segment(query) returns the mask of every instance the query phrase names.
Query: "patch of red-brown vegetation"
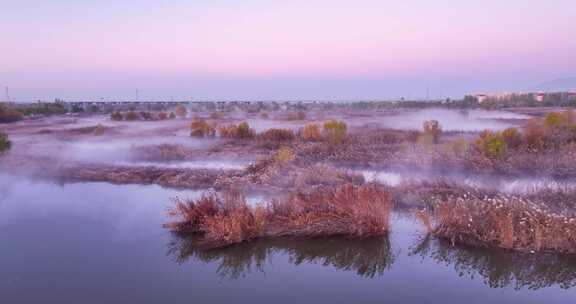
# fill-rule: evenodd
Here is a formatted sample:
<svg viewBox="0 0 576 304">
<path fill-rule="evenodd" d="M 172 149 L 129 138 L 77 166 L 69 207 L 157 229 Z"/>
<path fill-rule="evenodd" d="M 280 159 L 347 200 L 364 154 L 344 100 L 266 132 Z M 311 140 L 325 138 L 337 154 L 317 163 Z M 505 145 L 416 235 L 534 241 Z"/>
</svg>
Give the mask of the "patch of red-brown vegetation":
<svg viewBox="0 0 576 304">
<path fill-rule="evenodd" d="M 382 235 L 388 232 L 390 212 L 392 208 L 392 201 L 388 192 L 375 185 L 357 186 L 349 184 L 322 189 L 309 194 L 296 194 L 282 200 L 273 202 L 268 205 L 249 206 L 241 195 L 230 195 L 224 196 L 213 194 L 205 196 L 198 200 L 182 201 L 177 200 L 174 208 L 169 211 L 169 215 L 177 219 L 165 225 L 174 231 L 202 234 L 205 243 L 215 247 L 225 246 L 264 237 L 292 236 L 297 237 L 320 237 L 340 235 L 351 237 L 364 237 Z"/>
<path fill-rule="evenodd" d="M 480 196 L 472 194 L 465 194 L 458 196 L 451 196 L 444 198 L 438 198 L 430 200 L 430 211 L 418 211 L 418 216 L 433 235 L 450 240 L 453 245 L 457 243 L 485 247 L 497 247 L 518 250 L 549 251 L 576 254 L 576 215 L 573 211 L 565 210 L 553 210 L 544 203 L 519 196 L 496 195 L 492 197 Z"/>
</svg>

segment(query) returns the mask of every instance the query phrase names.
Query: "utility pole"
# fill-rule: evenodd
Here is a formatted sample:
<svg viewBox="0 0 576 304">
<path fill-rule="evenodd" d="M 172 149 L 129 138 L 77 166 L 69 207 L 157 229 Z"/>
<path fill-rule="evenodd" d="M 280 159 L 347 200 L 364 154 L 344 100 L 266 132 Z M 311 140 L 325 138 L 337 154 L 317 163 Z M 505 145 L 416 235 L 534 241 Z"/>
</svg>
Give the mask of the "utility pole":
<svg viewBox="0 0 576 304">
<path fill-rule="evenodd" d="M 5 88 L 5 94 L 6 98 L 5 96 L 7 102 L 10 102 L 11 100 L 9 92 L 9 88 L 7 85 Z"/>
<path fill-rule="evenodd" d="M 139 89 L 136 89 L 136 101 L 139 101 Z"/>
</svg>

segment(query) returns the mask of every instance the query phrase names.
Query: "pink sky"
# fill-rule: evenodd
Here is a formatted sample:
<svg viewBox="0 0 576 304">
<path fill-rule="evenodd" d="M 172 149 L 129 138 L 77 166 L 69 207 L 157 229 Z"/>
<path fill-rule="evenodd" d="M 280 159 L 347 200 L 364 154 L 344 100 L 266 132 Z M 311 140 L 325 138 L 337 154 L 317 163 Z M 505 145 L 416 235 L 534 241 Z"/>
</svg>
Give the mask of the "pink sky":
<svg viewBox="0 0 576 304">
<path fill-rule="evenodd" d="M 354 1 L 295 0 L 289 1 L 207 1 L 203 4 L 192 4 L 188 1 L 24 1 L 5 4 L 0 14 L 0 86 L 10 86 L 13 95 L 22 99 L 61 97 L 70 98 L 131 97 L 136 88 L 149 97 L 270 99 L 277 98 L 383 98 L 423 96 L 426 86 L 431 86 L 436 97 L 458 96 L 470 91 L 517 90 L 554 78 L 576 76 L 576 4 L 566 0 L 538 1 L 533 0 L 485 1 L 425 0 L 391 1 L 358 0 Z"/>
</svg>

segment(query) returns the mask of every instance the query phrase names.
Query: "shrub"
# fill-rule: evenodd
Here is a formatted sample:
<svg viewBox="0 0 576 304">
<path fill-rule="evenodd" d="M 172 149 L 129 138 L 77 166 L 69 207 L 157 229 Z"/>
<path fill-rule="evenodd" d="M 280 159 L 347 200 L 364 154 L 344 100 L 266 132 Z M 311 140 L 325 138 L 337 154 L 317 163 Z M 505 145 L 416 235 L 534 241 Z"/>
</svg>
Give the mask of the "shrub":
<svg viewBox="0 0 576 304">
<path fill-rule="evenodd" d="M 302 111 L 298 111 L 300 112 L 289 113 L 287 114 L 286 119 L 289 120 L 302 120 L 306 119 L 306 113 Z"/>
<path fill-rule="evenodd" d="M 178 117 L 182 119 L 186 117 L 188 113 L 188 111 L 185 106 L 180 105 L 176 107 L 175 111 L 175 115 Z"/>
<path fill-rule="evenodd" d="M 191 127 L 191 136 L 194 137 L 198 137 L 202 138 L 207 137 L 214 137 L 216 133 L 216 126 L 214 125 L 209 124 L 206 120 L 197 118 L 193 120 L 190 127 Z"/>
<path fill-rule="evenodd" d="M 360 186 L 348 184 L 335 187 L 320 188 L 309 195 L 297 195 L 282 201 L 272 203 L 270 211 L 273 215 L 274 225 L 277 229 L 274 235 L 285 236 L 299 236 L 318 237 L 340 235 L 354 237 L 366 237 L 386 234 L 389 229 L 389 217 L 393 204 L 389 193 L 374 185 Z"/>
<path fill-rule="evenodd" d="M 258 134 L 257 138 L 261 140 L 276 141 L 291 141 L 295 139 L 295 135 L 293 131 L 289 129 L 269 129 L 262 133 Z"/>
<path fill-rule="evenodd" d="M 453 154 L 454 155 L 461 157 L 465 156 L 469 149 L 469 141 L 463 138 L 459 138 L 450 142 L 446 145 L 447 150 Z"/>
<path fill-rule="evenodd" d="M 154 120 L 154 118 L 151 112 L 141 111 L 140 113 L 140 117 L 144 120 Z"/>
<path fill-rule="evenodd" d="M 260 114 L 260 118 L 265 119 L 269 119 L 269 114 L 265 112 L 263 112 Z"/>
<path fill-rule="evenodd" d="M 170 112 L 169 117 L 170 120 L 176 119 L 176 114 L 174 112 Z"/>
<path fill-rule="evenodd" d="M 168 118 L 168 114 L 165 112 L 161 112 L 157 114 L 159 115 L 157 116 L 159 120 L 167 120 Z"/>
<path fill-rule="evenodd" d="M 214 247 L 225 246 L 264 237 L 283 236 L 308 237 L 319 237 L 340 235 L 354 237 L 367 237 L 387 234 L 389 227 L 389 218 L 393 203 L 389 193 L 374 185 L 360 186 L 348 184 L 337 187 L 321 188 L 308 195 L 297 194 L 280 201 L 275 201 L 266 207 L 262 206 L 250 207 L 241 195 L 236 194 L 221 196 L 215 194 L 204 196 L 197 200 L 183 201 L 176 199 L 174 208 L 167 213 L 176 220 L 165 225 L 169 229 L 179 232 L 203 234 L 205 242 Z"/>
<path fill-rule="evenodd" d="M 16 122 L 20 120 L 22 120 L 24 115 L 20 112 L 6 107 L 0 104 L 0 123 L 11 123 Z"/>
<path fill-rule="evenodd" d="M 237 133 L 237 126 L 233 124 L 229 124 L 231 125 L 223 125 L 218 127 L 218 132 L 221 138 L 235 138 Z"/>
<path fill-rule="evenodd" d="M 434 145 L 436 142 L 433 135 L 429 133 L 420 133 L 417 139 L 417 143 L 421 145 L 429 147 L 430 146 Z"/>
<path fill-rule="evenodd" d="M 481 197 L 468 193 L 461 196 L 438 199 L 432 199 L 431 203 L 432 213 L 419 215 L 421 219 L 428 219 L 424 222 L 434 235 L 450 240 L 452 244 L 457 243 L 479 246 L 523 250 L 547 250 L 572 254 L 576 253 L 576 224 L 576 219 L 574 215 L 552 211 L 543 204 L 518 197 L 497 196 L 491 198 Z"/>
<path fill-rule="evenodd" d="M 564 124 L 563 117 L 560 113 L 556 112 L 549 112 L 545 117 L 543 121 L 545 127 L 550 128 L 556 128 L 561 126 Z"/>
<path fill-rule="evenodd" d="M 522 143 L 522 136 L 519 131 L 515 128 L 508 128 L 504 130 L 503 130 L 501 134 L 503 139 L 505 142 L 507 147 L 514 149 L 518 148 Z"/>
<path fill-rule="evenodd" d="M 438 144 L 439 138 L 442 132 L 442 129 L 440 123 L 436 120 L 428 120 L 423 123 L 423 127 L 424 133 L 425 134 L 432 140 L 434 144 Z"/>
<path fill-rule="evenodd" d="M 178 232 L 191 233 L 199 233 L 205 235 L 205 241 L 211 243 L 214 247 L 230 245 L 262 236 L 266 219 L 266 213 L 264 207 L 250 208 L 241 195 L 228 195 L 223 197 L 215 194 L 208 194 L 195 201 L 191 200 L 185 202 L 178 199 L 175 200 L 175 206 L 169 210 L 168 215 L 177 218 L 176 222 L 167 223 L 166 227 Z"/>
<path fill-rule="evenodd" d="M 524 131 L 524 141 L 530 149 L 535 150 L 539 150 L 543 149 L 546 145 L 547 141 L 546 134 L 545 130 L 537 119 L 532 119 L 527 122 Z"/>
<path fill-rule="evenodd" d="M 569 127 L 574 126 L 574 125 L 576 122 L 576 115 L 572 109 L 569 109 L 562 112 L 561 111 L 561 115 L 562 121 L 564 125 Z"/>
<path fill-rule="evenodd" d="M 320 128 L 317 124 L 313 123 L 309 123 L 311 124 L 306 124 L 301 131 L 301 136 L 303 140 L 310 141 L 320 141 L 322 138 L 320 130 Z"/>
<path fill-rule="evenodd" d="M 9 139 L 7 134 L 3 132 L 0 131 L 0 155 L 1 155 L 7 152 L 11 147 L 11 142 Z"/>
<path fill-rule="evenodd" d="M 339 144 L 343 142 L 346 137 L 347 133 L 347 127 L 346 123 L 341 121 L 335 120 L 329 120 L 324 123 L 324 134 L 328 141 L 332 144 Z"/>
<path fill-rule="evenodd" d="M 295 155 L 293 151 L 293 150 L 288 147 L 281 147 L 276 153 L 274 157 L 274 160 L 279 163 L 284 164 L 291 162 L 295 159 Z"/>
<path fill-rule="evenodd" d="M 125 116 L 125 120 L 130 121 L 135 121 L 141 119 L 141 117 L 138 113 L 133 111 L 129 111 Z"/>
<path fill-rule="evenodd" d="M 501 134 L 493 132 L 489 130 L 486 130 L 481 133 L 479 137 L 476 141 L 476 146 L 484 156 L 490 159 L 498 159 L 504 156 L 506 149 L 506 143 L 503 138 Z"/>
<path fill-rule="evenodd" d="M 250 128 L 249 124 L 247 122 L 243 122 L 238 125 L 236 137 L 240 139 L 249 139 L 254 137 L 256 135 L 255 134 L 254 130 Z"/>
<path fill-rule="evenodd" d="M 118 112 L 114 112 L 112 113 L 111 113 L 110 117 L 112 121 L 122 121 L 124 118 L 122 114 L 123 113 Z"/>
<path fill-rule="evenodd" d="M 226 126 L 222 126 L 217 129 L 219 133 L 221 138 L 240 139 L 247 139 L 254 138 L 255 134 L 254 130 L 249 127 L 248 123 L 243 122 L 238 125 L 231 124 Z"/>
</svg>

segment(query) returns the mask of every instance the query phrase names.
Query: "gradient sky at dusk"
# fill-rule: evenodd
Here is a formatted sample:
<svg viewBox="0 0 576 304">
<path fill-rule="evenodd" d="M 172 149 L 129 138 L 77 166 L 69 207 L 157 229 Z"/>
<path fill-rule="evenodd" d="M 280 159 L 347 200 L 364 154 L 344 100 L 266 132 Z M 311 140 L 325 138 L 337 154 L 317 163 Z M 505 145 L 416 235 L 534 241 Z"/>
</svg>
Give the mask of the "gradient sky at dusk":
<svg viewBox="0 0 576 304">
<path fill-rule="evenodd" d="M 237 0 L 186 1 L 38 0 L 0 1 L 0 87 L 9 86 L 12 96 L 19 100 L 42 98 L 133 98 L 138 87 L 142 98 L 251 99 L 345 99 L 416 98 L 426 96 L 428 86 L 432 97 L 458 96 L 470 92 L 522 90 L 543 81 L 576 75 L 576 3 L 572 0 L 434 0 L 379 1 L 375 0 L 293 0 L 287 1 Z"/>
</svg>

